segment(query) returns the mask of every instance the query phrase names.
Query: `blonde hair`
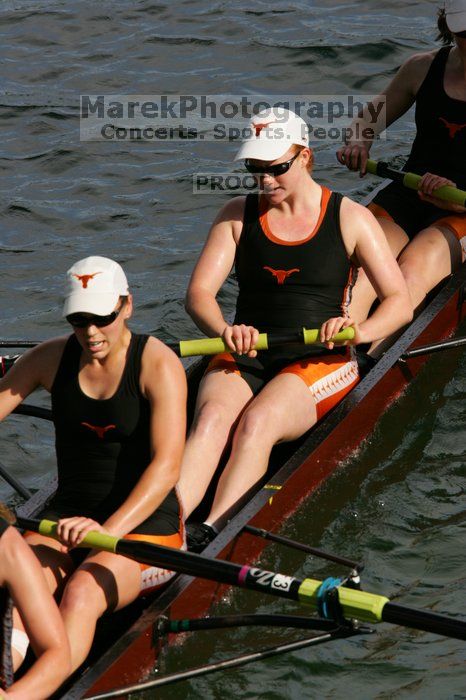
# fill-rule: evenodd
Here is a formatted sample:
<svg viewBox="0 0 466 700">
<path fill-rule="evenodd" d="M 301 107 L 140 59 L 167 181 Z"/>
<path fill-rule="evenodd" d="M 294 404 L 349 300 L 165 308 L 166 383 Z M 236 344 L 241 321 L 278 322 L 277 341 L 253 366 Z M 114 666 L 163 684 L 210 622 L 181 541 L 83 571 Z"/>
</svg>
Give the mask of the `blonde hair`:
<svg viewBox="0 0 466 700">
<path fill-rule="evenodd" d="M 312 148 L 309 147 L 310 153 L 310 158 L 307 167 L 309 174 L 311 174 L 313 169 L 314 163 L 314 154 Z M 295 144 L 294 143 L 292 147 L 293 155 L 294 155 L 301 152 L 306 147 L 301 145 Z"/>
<path fill-rule="evenodd" d="M 4 503 L 0 502 L 0 517 L 4 519 L 6 521 L 11 525 L 13 525 L 16 521 L 16 517 L 14 514 Z"/>
</svg>

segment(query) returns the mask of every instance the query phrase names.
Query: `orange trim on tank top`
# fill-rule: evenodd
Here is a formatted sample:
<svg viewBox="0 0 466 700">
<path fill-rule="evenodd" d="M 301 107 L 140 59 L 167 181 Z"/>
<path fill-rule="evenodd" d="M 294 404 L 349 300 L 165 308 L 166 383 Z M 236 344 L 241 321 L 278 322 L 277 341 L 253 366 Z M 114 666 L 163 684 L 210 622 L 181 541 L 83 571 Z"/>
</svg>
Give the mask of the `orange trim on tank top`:
<svg viewBox="0 0 466 700">
<path fill-rule="evenodd" d="M 323 221 L 332 192 L 326 187 L 322 185 L 321 186 L 322 193 L 320 207 L 320 215 L 313 230 L 305 238 L 295 241 L 287 241 L 280 238 L 273 234 L 268 224 L 266 203 L 265 198 L 260 197 L 259 206 L 259 222 L 263 232 L 270 240 L 278 244 L 288 246 L 296 246 L 306 243 L 314 237 L 318 231 Z"/>
</svg>

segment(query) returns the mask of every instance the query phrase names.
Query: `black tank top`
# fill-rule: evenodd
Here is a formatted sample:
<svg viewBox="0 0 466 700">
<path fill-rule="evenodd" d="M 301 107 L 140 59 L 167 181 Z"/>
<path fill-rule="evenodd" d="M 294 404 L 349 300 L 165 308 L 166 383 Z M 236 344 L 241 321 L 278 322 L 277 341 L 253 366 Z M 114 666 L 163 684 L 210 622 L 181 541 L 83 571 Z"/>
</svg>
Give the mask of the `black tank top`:
<svg viewBox="0 0 466 700">
<path fill-rule="evenodd" d="M 51 391 L 53 419 L 56 433 L 56 447 L 58 474 L 58 489 L 48 508 L 63 516 L 84 515 L 93 518 L 101 523 L 121 505 L 134 487 L 151 460 L 150 419 L 150 406 L 148 400 L 141 394 L 139 383 L 142 354 L 149 336 L 132 334 L 124 370 L 117 390 L 111 398 L 100 400 L 88 397 L 80 388 L 78 375 L 82 349 L 74 334 L 68 340 Z M 177 525 L 178 503 L 174 489 L 157 510 L 173 514 L 174 525 Z M 135 532 L 152 532 L 150 518 L 136 528 Z"/>
<path fill-rule="evenodd" d="M 454 99 L 448 96 L 444 88 L 444 79 L 445 69 L 451 47 L 444 47 L 438 51 L 416 96 L 415 116 L 417 132 L 405 169 L 421 175 L 428 171 L 452 179 L 460 189 L 466 188 L 466 101 Z"/>
<path fill-rule="evenodd" d="M 12 619 L 13 603 L 11 598 L 7 589 L 2 587 L 0 590 L 0 686 L 7 689 L 13 682 L 13 668 L 11 654 L 11 641 L 13 620 Z M 5 531 L 9 528 L 9 523 L 0 516 L 0 541 Z"/>
<path fill-rule="evenodd" d="M 261 332 L 278 331 L 293 331 L 302 327 L 319 328 L 323 322 L 334 316 L 346 315 L 356 274 L 345 249 L 341 234 L 339 217 L 342 194 L 333 193 L 323 186 L 320 218 L 313 232 L 304 240 L 294 243 L 288 243 L 276 238 L 268 228 L 265 214 L 260 208 L 259 195 L 253 194 L 247 195 L 243 227 L 236 255 L 236 274 L 239 286 L 235 322 L 256 326 Z"/>
</svg>

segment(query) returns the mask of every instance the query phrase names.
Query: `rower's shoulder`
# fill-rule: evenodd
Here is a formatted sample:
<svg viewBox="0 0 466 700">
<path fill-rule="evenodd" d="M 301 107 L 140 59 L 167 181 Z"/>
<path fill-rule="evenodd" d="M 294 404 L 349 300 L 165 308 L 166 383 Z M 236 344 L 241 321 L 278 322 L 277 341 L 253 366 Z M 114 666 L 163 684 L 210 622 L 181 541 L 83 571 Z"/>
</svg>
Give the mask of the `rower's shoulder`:
<svg viewBox="0 0 466 700">
<path fill-rule="evenodd" d="M 33 365 L 38 369 L 45 367 L 57 367 L 60 361 L 65 347 L 70 335 L 60 336 L 49 339 L 28 350 L 23 354 L 18 359 L 15 363 L 14 367 L 20 366 Z"/>
<path fill-rule="evenodd" d="M 145 345 L 142 356 L 141 373 L 141 389 L 146 397 L 153 393 L 155 388 L 165 379 L 172 383 L 176 383 L 180 389 L 186 384 L 186 379 L 184 369 L 180 360 L 174 352 L 164 343 L 153 336 L 149 336 Z"/>
<path fill-rule="evenodd" d="M 437 49 L 427 52 L 419 52 L 412 55 L 401 65 L 400 70 L 405 76 L 411 76 L 414 78 L 424 78 L 428 71 L 439 49 Z"/>
<path fill-rule="evenodd" d="M 158 366 L 167 365 L 175 367 L 179 365 L 182 366 L 180 360 L 170 347 L 156 337 L 149 335 L 143 351 L 142 359 L 144 367 L 151 366 Z"/>
<path fill-rule="evenodd" d="M 341 203 L 340 214 L 340 224 L 343 237 L 347 234 L 353 238 L 356 234 L 356 237 L 360 237 L 364 232 L 368 234 L 373 232 L 374 227 L 379 229 L 376 219 L 370 210 L 365 206 L 355 201 L 348 197 L 343 196 Z"/>
<path fill-rule="evenodd" d="M 219 211 L 215 220 L 214 224 L 223 221 L 228 221 L 234 223 L 239 221 L 242 222 L 246 203 L 246 196 L 239 196 L 233 198 L 224 204 L 224 205 Z"/>
</svg>

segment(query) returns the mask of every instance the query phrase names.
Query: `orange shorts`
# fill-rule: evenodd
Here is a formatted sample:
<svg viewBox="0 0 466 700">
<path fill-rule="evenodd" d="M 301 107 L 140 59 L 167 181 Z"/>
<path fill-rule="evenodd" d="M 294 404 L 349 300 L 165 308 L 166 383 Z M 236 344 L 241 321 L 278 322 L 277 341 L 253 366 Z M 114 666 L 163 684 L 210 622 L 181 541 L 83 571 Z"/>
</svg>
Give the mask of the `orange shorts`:
<svg viewBox="0 0 466 700">
<path fill-rule="evenodd" d="M 466 213 L 462 214 L 447 211 L 425 203 L 417 197 L 415 192 L 400 186 L 392 187 L 398 183 L 393 183 L 378 194 L 376 200 L 368 205 L 369 210 L 378 218 L 390 220 L 401 226 L 412 240 L 419 231 L 433 225 L 447 228 L 454 234 L 461 246 L 463 262 L 466 258 Z"/>
<path fill-rule="evenodd" d="M 222 371 L 239 375 L 248 383 L 256 396 L 262 387 L 275 376 L 282 374 L 294 374 L 300 377 L 309 389 L 315 401 L 317 412 L 317 419 L 321 418 L 343 398 L 359 382 L 359 372 L 356 360 L 351 358 L 350 352 L 343 353 L 323 355 L 316 355 L 293 361 L 279 360 L 270 361 L 265 356 L 253 358 L 243 357 L 234 357 L 229 353 L 223 353 L 215 356 L 210 362 L 205 373 L 213 371 Z"/>
<path fill-rule="evenodd" d="M 141 587 L 140 596 L 149 594 L 165 584 L 177 573 L 150 565 L 140 564 L 141 574 Z M 182 550 L 186 550 L 186 543 L 184 535 L 184 527 L 183 533 L 179 532 L 171 535 L 165 535 L 128 534 L 122 539 L 142 541 Z"/>
</svg>

